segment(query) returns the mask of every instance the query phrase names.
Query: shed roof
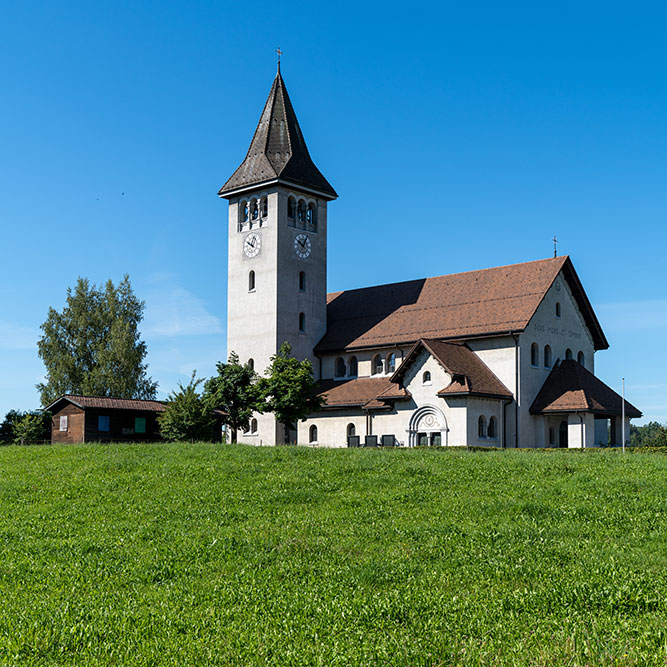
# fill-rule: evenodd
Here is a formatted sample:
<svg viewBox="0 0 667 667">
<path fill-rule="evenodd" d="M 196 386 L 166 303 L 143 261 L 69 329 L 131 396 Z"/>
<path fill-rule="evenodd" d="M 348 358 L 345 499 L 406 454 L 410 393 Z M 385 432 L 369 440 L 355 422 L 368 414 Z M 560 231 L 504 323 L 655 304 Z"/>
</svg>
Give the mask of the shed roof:
<svg viewBox="0 0 667 667">
<path fill-rule="evenodd" d="M 73 395 L 63 395 L 51 403 L 45 410 L 52 410 L 55 406 L 61 402 L 69 402 L 83 409 L 88 408 L 97 408 L 113 410 L 127 410 L 142 411 L 161 412 L 165 410 L 165 405 L 162 401 L 131 399 L 125 399 L 108 397 Z"/>
<path fill-rule="evenodd" d="M 461 339 L 523 331 L 561 270 L 571 290 L 592 336 L 596 349 L 607 349 L 608 343 L 569 257 L 563 256 L 543 260 L 333 293 L 327 296 L 327 331 L 316 347 L 319 352 L 414 343 L 420 339 Z"/>
<path fill-rule="evenodd" d="M 591 412 L 603 415 L 618 416 L 622 414 L 622 397 L 575 360 L 562 360 L 556 363 L 536 397 L 530 409 L 531 414 L 559 413 L 564 412 Z M 628 418 L 639 418 L 643 414 L 634 406 L 625 400 L 625 413 Z"/>
</svg>

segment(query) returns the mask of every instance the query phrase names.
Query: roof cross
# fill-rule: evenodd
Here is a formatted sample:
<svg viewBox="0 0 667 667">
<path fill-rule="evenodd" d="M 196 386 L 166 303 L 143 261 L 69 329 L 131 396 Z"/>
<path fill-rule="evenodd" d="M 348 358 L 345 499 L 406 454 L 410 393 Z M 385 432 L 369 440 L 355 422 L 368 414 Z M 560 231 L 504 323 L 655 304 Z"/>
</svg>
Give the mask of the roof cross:
<svg viewBox="0 0 667 667">
<path fill-rule="evenodd" d="M 554 234 L 553 240 L 554 246 L 554 258 L 558 257 L 557 256 L 557 238 Z"/>
<path fill-rule="evenodd" d="M 280 48 L 279 46 L 276 50 L 274 50 L 278 55 L 278 66 L 280 66 L 281 59 L 281 55 L 285 54 L 284 53 Z"/>
</svg>

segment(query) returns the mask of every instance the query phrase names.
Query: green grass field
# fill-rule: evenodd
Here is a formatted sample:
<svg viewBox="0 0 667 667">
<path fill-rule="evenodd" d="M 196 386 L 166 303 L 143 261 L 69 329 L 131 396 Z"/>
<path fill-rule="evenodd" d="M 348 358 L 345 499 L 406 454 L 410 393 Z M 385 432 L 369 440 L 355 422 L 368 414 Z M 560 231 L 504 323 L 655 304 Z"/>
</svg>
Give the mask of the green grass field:
<svg viewBox="0 0 667 667">
<path fill-rule="evenodd" d="M 207 444 L 5 447 L 0 450 L 0 664 L 75 665 L 249 665 L 420 665 L 481 664 L 533 665 L 666 664 L 667 660 L 667 457 L 659 454 L 622 455 L 618 452 L 482 452 L 443 450 L 322 450 L 209 445 Z"/>
</svg>

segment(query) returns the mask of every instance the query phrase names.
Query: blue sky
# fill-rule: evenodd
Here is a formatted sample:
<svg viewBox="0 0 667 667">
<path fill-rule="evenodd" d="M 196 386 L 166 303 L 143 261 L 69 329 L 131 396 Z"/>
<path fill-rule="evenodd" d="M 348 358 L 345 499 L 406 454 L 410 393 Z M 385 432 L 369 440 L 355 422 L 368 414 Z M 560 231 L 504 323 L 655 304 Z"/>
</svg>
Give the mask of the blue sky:
<svg viewBox="0 0 667 667">
<path fill-rule="evenodd" d="M 49 306 L 62 308 L 66 289 L 82 275 L 97 283 L 129 273 L 136 294 L 147 303 L 142 333 L 148 344 L 150 370 L 163 397 L 194 370 L 208 376 L 225 354 L 226 272 L 226 203 L 215 194 L 244 157 L 275 72 L 275 47 L 283 48 L 283 74 L 313 158 L 341 197 L 329 209 L 329 291 L 487 267 L 548 257 L 556 233 L 560 252 L 571 256 L 612 347 L 596 355 L 597 374 L 617 390 L 624 375 L 628 397 L 651 419 L 667 422 L 667 360 L 662 353 L 667 325 L 665 230 L 667 219 L 667 90 L 665 86 L 667 10 L 663 3 L 567 2 L 308 3 L 286 2 L 24 2 L 4 5 L 0 33 L 1 106 L 0 215 L 3 248 L 0 273 L 0 410 L 38 408 L 36 385 L 44 372 L 34 346 Z"/>
</svg>

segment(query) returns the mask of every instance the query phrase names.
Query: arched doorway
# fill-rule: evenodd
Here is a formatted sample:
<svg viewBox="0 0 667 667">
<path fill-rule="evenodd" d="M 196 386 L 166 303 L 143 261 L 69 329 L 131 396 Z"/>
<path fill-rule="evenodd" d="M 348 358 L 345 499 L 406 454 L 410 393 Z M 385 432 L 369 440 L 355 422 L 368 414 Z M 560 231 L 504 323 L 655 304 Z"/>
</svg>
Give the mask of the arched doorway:
<svg viewBox="0 0 667 667">
<path fill-rule="evenodd" d="M 448 430 L 446 418 L 443 413 L 438 407 L 432 406 L 423 406 L 415 411 L 410 419 L 408 444 L 412 447 L 417 446 L 439 446 L 448 444 L 447 437 Z"/>
<path fill-rule="evenodd" d="M 562 421 L 559 428 L 559 447 L 564 448 L 568 448 L 568 425 L 567 421 Z"/>
</svg>

